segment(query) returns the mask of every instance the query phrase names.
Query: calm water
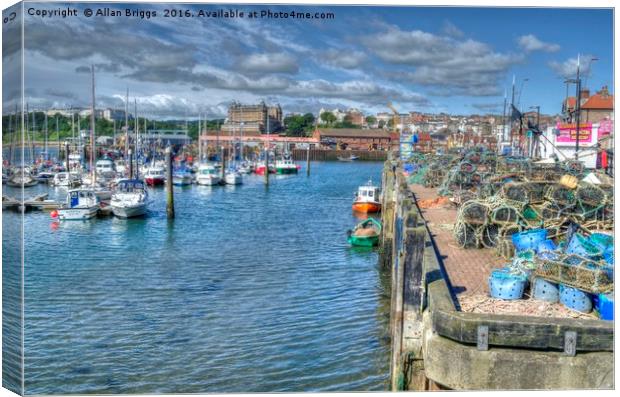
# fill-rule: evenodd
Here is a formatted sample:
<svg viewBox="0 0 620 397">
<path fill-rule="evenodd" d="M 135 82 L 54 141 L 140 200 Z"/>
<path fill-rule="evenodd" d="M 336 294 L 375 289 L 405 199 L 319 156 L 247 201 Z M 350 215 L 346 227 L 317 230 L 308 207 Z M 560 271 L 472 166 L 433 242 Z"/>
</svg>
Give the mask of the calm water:
<svg viewBox="0 0 620 397">
<path fill-rule="evenodd" d="M 146 393 L 386 390 L 389 370 L 388 350 L 389 275 L 378 271 L 376 251 L 351 249 L 346 242 L 346 231 L 358 221 L 349 210 L 355 189 L 370 178 L 379 183 L 381 163 L 312 163 L 312 176 L 307 178 L 303 167 L 299 175 L 274 177 L 267 190 L 259 176 L 247 176 L 243 186 L 175 188 L 176 220 L 166 221 L 164 189 L 150 190 L 154 202 L 146 219 L 123 220 L 115 218 L 54 224 L 47 212 L 30 212 L 25 215 L 26 242 L 25 335 L 26 393 Z M 15 244 L 18 236 L 6 232 L 18 215 L 4 212 L 3 255 L 13 252 L 6 245 Z M 26 198 L 48 187 L 39 186 L 26 190 Z M 50 197 L 64 192 L 49 187 Z"/>
</svg>

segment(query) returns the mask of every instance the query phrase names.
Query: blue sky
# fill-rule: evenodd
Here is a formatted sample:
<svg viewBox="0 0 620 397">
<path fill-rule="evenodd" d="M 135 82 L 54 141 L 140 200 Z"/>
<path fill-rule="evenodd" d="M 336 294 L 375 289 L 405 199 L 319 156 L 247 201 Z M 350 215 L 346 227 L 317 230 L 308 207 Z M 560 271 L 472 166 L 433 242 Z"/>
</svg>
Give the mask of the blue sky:
<svg viewBox="0 0 620 397">
<path fill-rule="evenodd" d="M 87 4 L 92 9 L 108 7 L 123 11 L 128 8 L 157 11 L 158 15 L 150 20 L 122 17 L 83 17 L 85 4 L 60 4 L 53 6 L 49 4 L 31 5 L 38 9 L 71 6 L 79 9 L 79 17 L 61 19 L 27 16 L 25 22 L 26 97 L 32 107 L 83 106 L 89 102 L 90 76 L 86 71 L 90 64 L 97 64 L 97 102 L 103 106 L 123 107 L 126 87 L 130 89 L 130 104 L 135 97 L 142 112 L 152 117 L 195 117 L 199 113 L 214 117 L 224 115 L 228 104 L 235 99 L 248 104 L 259 101 L 280 102 L 285 112 L 317 112 L 322 107 L 356 107 L 368 113 L 387 111 L 386 103 L 391 100 L 400 111 L 447 112 L 457 114 L 501 113 L 505 89 L 509 95 L 514 74 L 519 91 L 523 79 L 527 78 L 520 96 L 519 108 L 540 105 L 543 113 L 558 114 L 566 91 L 565 78 L 574 76 L 577 54 L 581 54 L 588 86 L 594 91 L 605 85 L 613 86 L 613 15 L 610 9 L 416 7 L 370 7 L 183 5 L 192 12 L 236 9 L 246 12 L 268 8 L 273 11 L 333 12 L 335 17 L 329 20 L 263 19 L 163 18 L 165 4 Z M 17 52 L 5 51 L 3 57 L 4 66 L 15 64 Z M 588 60 L 593 56 L 599 59 L 588 70 Z M 15 37 L 5 24 L 4 37 Z"/>
</svg>

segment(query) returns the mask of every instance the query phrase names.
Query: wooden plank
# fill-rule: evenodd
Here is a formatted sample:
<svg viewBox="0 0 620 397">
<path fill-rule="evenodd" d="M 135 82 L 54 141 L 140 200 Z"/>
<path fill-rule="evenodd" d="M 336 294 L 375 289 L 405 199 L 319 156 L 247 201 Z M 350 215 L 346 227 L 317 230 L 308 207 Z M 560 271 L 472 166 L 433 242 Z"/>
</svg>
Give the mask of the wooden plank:
<svg viewBox="0 0 620 397">
<path fill-rule="evenodd" d="M 423 261 L 425 246 L 426 229 L 424 227 L 406 228 L 405 237 L 405 252 L 404 299 L 404 311 L 421 312 L 423 291 L 423 287 L 422 283 L 423 277 Z"/>
<path fill-rule="evenodd" d="M 595 320 L 547 318 L 510 315 L 497 315 L 459 312 L 450 312 L 434 309 L 432 313 L 433 329 L 440 335 L 462 343 L 475 344 L 477 340 L 477 329 L 479 325 L 487 325 L 489 330 L 489 346 L 495 346 L 563 350 L 566 331 L 573 331 L 577 333 L 577 351 L 613 351 L 613 340 L 614 336 L 613 323 Z"/>
</svg>

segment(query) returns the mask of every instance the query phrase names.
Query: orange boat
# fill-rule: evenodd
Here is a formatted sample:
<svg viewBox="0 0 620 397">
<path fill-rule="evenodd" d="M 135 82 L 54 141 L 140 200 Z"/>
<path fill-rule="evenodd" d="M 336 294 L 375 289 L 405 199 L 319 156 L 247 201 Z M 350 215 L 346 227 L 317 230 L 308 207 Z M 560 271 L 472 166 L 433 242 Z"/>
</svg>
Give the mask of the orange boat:
<svg viewBox="0 0 620 397">
<path fill-rule="evenodd" d="M 380 193 L 380 189 L 372 184 L 370 180 L 367 184 L 359 187 L 356 197 L 352 206 L 353 211 L 367 213 L 372 213 L 381 211 Z"/>
</svg>

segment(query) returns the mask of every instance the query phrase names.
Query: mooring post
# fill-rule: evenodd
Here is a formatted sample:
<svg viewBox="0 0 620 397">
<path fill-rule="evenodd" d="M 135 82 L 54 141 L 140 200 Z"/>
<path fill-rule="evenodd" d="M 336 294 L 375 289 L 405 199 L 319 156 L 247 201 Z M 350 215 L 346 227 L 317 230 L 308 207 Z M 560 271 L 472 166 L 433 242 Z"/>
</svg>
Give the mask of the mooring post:
<svg viewBox="0 0 620 397">
<path fill-rule="evenodd" d="M 67 141 L 65 141 L 65 148 L 66 164 L 66 168 L 67 172 L 70 172 L 69 155 L 69 142 Z"/>
<path fill-rule="evenodd" d="M 175 219 L 174 200 L 172 179 L 172 156 L 170 147 L 166 147 L 165 151 L 166 171 L 166 178 L 167 200 L 167 219 Z"/>
<path fill-rule="evenodd" d="M 224 146 L 221 146 L 221 165 L 222 163 L 221 172 L 221 181 L 224 182 L 225 180 L 225 175 L 226 161 L 224 149 Z"/>
<path fill-rule="evenodd" d="M 266 185 L 269 185 L 269 148 L 266 144 L 265 149 L 265 163 L 264 180 Z"/>
<path fill-rule="evenodd" d="M 306 172 L 307 176 L 310 176 L 310 144 L 308 144 L 307 150 L 306 167 Z"/>
</svg>

